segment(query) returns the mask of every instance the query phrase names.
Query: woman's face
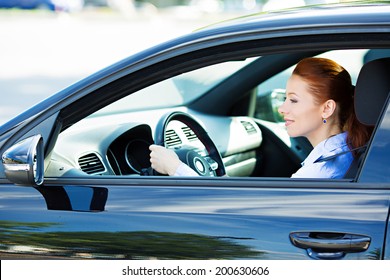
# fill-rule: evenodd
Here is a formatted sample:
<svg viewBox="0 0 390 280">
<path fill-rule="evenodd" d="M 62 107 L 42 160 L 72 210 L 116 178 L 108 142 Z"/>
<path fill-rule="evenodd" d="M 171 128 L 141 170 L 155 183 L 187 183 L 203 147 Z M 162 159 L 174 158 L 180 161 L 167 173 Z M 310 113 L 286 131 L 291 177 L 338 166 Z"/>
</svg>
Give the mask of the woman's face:
<svg viewBox="0 0 390 280">
<path fill-rule="evenodd" d="M 299 75 L 292 75 L 287 82 L 286 91 L 286 100 L 278 110 L 284 117 L 286 129 L 290 137 L 295 137 L 302 136 L 307 137 L 310 142 L 315 141 L 316 136 L 324 124 L 322 116 L 323 110 L 321 105 L 316 104 L 313 96 L 309 91 L 308 85 Z"/>
</svg>

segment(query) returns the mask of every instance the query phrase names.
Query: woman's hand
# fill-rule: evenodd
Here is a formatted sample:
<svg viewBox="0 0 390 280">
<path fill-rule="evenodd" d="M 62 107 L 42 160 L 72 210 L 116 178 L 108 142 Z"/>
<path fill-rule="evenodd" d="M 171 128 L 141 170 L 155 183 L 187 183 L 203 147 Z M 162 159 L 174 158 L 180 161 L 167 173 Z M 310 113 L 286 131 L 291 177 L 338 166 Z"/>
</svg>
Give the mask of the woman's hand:
<svg viewBox="0 0 390 280">
<path fill-rule="evenodd" d="M 151 167 L 155 170 L 161 174 L 167 174 L 171 176 L 173 176 L 175 173 L 177 169 L 182 163 L 174 151 L 158 145 L 157 145 L 152 144 L 149 148 L 151 152 L 150 157 Z"/>
</svg>

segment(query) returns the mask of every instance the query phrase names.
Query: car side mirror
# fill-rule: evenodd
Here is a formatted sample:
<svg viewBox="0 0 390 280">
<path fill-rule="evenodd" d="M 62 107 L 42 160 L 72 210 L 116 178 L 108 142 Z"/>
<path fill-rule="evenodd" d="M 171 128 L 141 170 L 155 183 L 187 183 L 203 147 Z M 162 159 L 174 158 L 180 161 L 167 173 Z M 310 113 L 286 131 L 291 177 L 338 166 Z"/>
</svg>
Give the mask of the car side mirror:
<svg viewBox="0 0 390 280">
<path fill-rule="evenodd" d="M 2 161 L 7 179 L 13 183 L 18 185 L 37 186 L 41 185 L 43 183 L 44 175 L 44 155 L 43 140 L 41 135 L 35 135 L 25 139 L 15 144 L 5 151 L 2 156 Z"/>
</svg>

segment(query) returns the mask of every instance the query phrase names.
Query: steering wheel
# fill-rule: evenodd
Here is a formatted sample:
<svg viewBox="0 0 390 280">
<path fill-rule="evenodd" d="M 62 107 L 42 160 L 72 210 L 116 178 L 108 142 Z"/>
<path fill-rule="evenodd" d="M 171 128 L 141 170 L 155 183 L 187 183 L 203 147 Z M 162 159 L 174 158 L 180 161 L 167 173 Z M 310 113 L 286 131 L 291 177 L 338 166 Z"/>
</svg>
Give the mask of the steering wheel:
<svg viewBox="0 0 390 280">
<path fill-rule="evenodd" d="M 206 148 L 207 154 L 203 155 L 199 154 L 194 148 L 183 147 L 174 149 L 180 160 L 189 166 L 201 176 L 224 176 L 226 173 L 225 167 L 223 163 L 221 155 L 210 137 L 202 126 L 193 118 L 188 114 L 183 112 L 175 111 L 166 114 L 162 116 L 157 124 L 155 131 L 155 144 L 165 147 L 166 139 L 166 130 L 169 123 L 174 120 L 182 122 L 191 129 Z"/>
</svg>

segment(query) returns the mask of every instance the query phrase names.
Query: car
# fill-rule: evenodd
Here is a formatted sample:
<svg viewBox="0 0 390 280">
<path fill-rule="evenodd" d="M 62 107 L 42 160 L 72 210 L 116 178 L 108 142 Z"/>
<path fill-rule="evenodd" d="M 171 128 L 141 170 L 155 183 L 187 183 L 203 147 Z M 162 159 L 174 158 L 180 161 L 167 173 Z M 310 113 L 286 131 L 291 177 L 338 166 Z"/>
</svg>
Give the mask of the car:
<svg viewBox="0 0 390 280">
<path fill-rule="evenodd" d="M 58 0 L 0 0 L 0 8 L 9 9 L 16 9 L 14 8 L 21 9 L 46 9 L 52 11 L 57 11 L 74 12 L 82 10 L 84 4 L 84 0 L 68 0 L 64 1 Z"/>
<path fill-rule="evenodd" d="M 388 94 L 390 90 L 390 5 L 370 2 L 369 4 L 321 5 L 259 14 L 219 23 L 155 46 L 124 59 L 62 90 L 0 126 L 0 152 L 2 159 L 0 166 L 0 259 L 36 258 L 41 259 L 226 259 L 301 260 L 309 259 L 344 260 L 390 259 L 389 205 L 390 199 L 390 111 Z M 289 138 L 277 109 L 283 101 L 286 82 L 295 64 L 303 58 L 314 56 L 333 58 L 351 73 L 356 87 L 355 108 L 362 121 L 373 126 L 374 131 L 365 151 L 354 163 L 354 168 L 342 179 L 307 179 L 290 178 L 313 148 L 306 138 Z M 154 143 L 165 146 L 186 156 L 201 176 L 195 177 L 162 176 L 150 168 L 149 145 Z"/>
</svg>

